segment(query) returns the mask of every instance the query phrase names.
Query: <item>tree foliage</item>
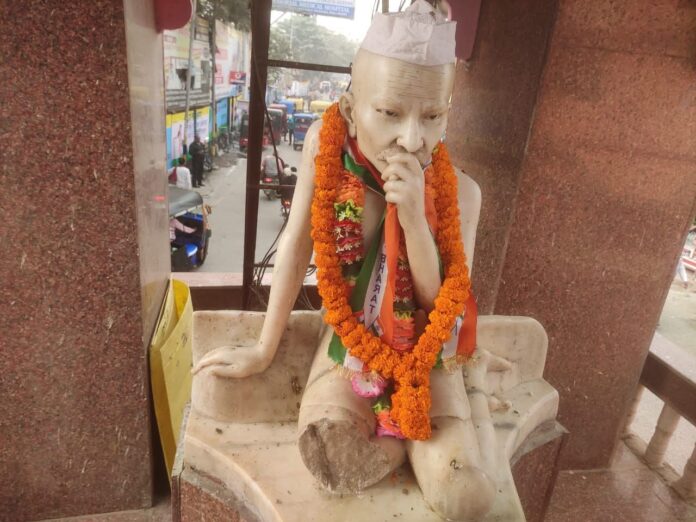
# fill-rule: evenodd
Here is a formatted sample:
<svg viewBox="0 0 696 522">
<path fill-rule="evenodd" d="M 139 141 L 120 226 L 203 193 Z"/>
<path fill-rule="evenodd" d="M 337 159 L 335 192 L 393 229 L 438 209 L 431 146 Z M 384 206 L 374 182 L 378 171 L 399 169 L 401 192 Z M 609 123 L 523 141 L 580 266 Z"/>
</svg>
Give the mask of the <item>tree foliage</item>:
<svg viewBox="0 0 696 522">
<path fill-rule="evenodd" d="M 250 31 L 250 7 L 249 0 L 197 0 L 197 14 L 202 17 L 210 21 L 216 19 L 224 23 L 233 23 L 238 30 L 246 31 Z"/>
<path fill-rule="evenodd" d="M 317 24 L 316 17 L 303 15 L 290 15 L 284 17 L 278 22 L 271 26 L 269 53 L 270 58 L 328 65 L 349 66 L 357 49 L 357 43 L 350 40 L 340 33 L 336 33 L 322 26 Z M 309 80 L 321 73 L 313 73 L 305 71 L 296 75 L 297 79 Z"/>
</svg>

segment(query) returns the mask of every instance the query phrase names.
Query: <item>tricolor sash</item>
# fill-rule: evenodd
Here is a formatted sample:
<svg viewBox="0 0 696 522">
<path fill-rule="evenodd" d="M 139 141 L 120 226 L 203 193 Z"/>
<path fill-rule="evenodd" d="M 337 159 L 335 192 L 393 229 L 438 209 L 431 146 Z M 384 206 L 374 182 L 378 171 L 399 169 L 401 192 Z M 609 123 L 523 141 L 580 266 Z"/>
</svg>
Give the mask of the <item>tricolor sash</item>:
<svg viewBox="0 0 696 522">
<path fill-rule="evenodd" d="M 349 301 L 354 314 L 363 324 L 386 343 L 396 348 L 395 334 L 399 339 L 398 348 L 404 349 L 403 337 L 399 337 L 401 316 L 407 317 L 415 311 L 415 302 L 412 310 L 396 299 L 399 255 L 403 231 L 399 223 L 396 205 L 388 203 L 374 241 L 367 250 L 350 295 Z M 451 332 L 451 336 L 442 346 L 436 367 L 452 368 L 474 351 L 476 343 L 476 326 L 477 310 L 475 298 L 471 292 L 463 315 L 457 318 Z M 384 197 L 383 182 L 378 171 L 360 152 L 354 140 L 349 139 L 347 149 L 343 156 L 344 168 L 372 190 Z M 329 356 L 352 378 L 366 371 L 361 360 L 352 356 L 343 345 L 339 336 L 334 333 L 329 346 Z M 426 216 L 433 238 L 437 232 L 437 218 L 431 193 L 426 190 L 425 197 Z M 407 349 L 413 348 L 420 332 L 416 332 L 412 342 L 407 344 Z M 423 173 L 428 180 L 428 169 L 433 168 L 428 164 Z M 440 260 L 440 276 L 444 278 L 443 266 Z M 360 394 L 354 382 L 354 389 Z"/>
</svg>

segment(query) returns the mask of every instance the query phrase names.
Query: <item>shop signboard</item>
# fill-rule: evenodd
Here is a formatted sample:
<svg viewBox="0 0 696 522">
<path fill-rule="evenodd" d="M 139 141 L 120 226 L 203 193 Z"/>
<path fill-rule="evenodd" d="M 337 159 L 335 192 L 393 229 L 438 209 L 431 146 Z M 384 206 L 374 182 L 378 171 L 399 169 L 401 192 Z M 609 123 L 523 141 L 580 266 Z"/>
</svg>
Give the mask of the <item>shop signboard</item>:
<svg viewBox="0 0 696 522">
<path fill-rule="evenodd" d="M 354 0 L 273 0 L 272 5 L 272 9 L 282 11 L 288 11 L 302 14 L 330 16 L 334 17 L 354 19 Z"/>
<path fill-rule="evenodd" d="M 229 78 L 229 84 L 237 84 L 246 85 L 246 71 L 230 71 Z"/>
<path fill-rule="evenodd" d="M 228 108 L 229 104 L 227 98 L 217 102 L 216 114 L 217 124 L 218 129 L 228 126 Z"/>
<path fill-rule="evenodd" d="M 195 125 L 196 135 L 200 136 L 203 141 L 209 137 L 210 129 L 210 107 L 205 107 L 196 110 L 196 118 Z"/>
</svg>

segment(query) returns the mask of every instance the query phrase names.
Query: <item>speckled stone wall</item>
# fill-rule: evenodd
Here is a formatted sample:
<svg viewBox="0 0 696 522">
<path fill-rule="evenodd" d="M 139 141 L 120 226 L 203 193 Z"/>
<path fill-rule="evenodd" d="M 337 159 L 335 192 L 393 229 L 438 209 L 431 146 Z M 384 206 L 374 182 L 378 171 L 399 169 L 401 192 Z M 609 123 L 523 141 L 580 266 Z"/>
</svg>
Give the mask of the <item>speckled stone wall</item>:
<svg viewBox="0 0 696 522">
<path fill-rule="evenodd" d="M 124 15 L 124 3 L 107 0 L 46 1 L 0 2 L 0 97 L 2 101 L 0 191 L 2 262 L 0 266 L 0 469 L 0 519 L 13 522 L 145 507 L 151 505 L 152 479 L 149 391 L 146 349 L 168 274 L 164 156 L 161 39 L 155 32 L 151 1 L 127 1 Z"/>
<path fill-rule="evenodd" d="M 608 464 L 664 301 L 696 200 L 696 71 L 695 64 L 696 4 L 686 1 L 585 2 L 561 0 L 539 89 L 532 125 L 519 175 L 516 203 L 495 304 L 495 313 L 529 315 L 539 320 L 547 330 L 550 342 L 545 376 L 561 394 L 559 420 L 571 433 L 563 453 L 563 465 L 568 468 L 597 468 Z"/>
<path fill-rule="evenodd" d="M 476 180 L 482 191 L 482 206 L 477 238 L 473 272 L 473 284 L 481 314 L 493 312 L 518 183 L 520 170 L 544 60 L 547 41 L 552 29 L 557 0 L 520 0 L 513 2 L 483 1 L 473 55 L 468 63 L 458 63 L 452 106 L 447 133 L 448 145 L 454 164 Z"/>
</svg>

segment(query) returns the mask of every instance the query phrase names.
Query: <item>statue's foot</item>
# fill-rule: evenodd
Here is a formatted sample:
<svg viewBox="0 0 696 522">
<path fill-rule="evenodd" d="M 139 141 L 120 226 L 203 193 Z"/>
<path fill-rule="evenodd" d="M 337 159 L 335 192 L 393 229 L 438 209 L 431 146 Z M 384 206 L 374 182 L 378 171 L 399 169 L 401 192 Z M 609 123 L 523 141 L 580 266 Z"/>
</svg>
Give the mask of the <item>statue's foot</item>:
<svg viewBox="0 0 696 522">
<path fill-rule="evenodd" d="M 452 468 L 446 476 L 434 481 L 433 485 L 423 485 L 419 482 L 426 502 L 436 513 L 446 520 L 462 522 L 478 522 L 490 511 L 495 495 L 495 485 L 484 472 L 477 468 L 469 466 L 464 466 L 458 469 L 454 469 L 456 466 L 453 461 Z"/>
<path fill-rule="evenodd" d="M 358 428 L 356 423 L 346 420 L 334 420 L 323 418 L 305 426 L 299 438 L 299 450 L 306 466 L 325 488 L 333 492 L 355 494 L 378 482 L 401 464 L 404 459 L 405 452 L 402 441 L 387 437 L 377 438 L 368 436 Z"/>
<path fill-rule="evenodd" d="M 433 436 L 428 441 L 409 441 L 407 445 L 411 464 L 425 500 L 430 507 L 444 519 L 461 522 L 472 522 L 481 520 L 491 508 L 496 493 L 495 484 L 482 468 L 482 462 L 473 425 L 470 419 L 464 420 L 451 417 L 440 417 L 432 420 L 439 428 L 433 431 Z"/>
</svg>

